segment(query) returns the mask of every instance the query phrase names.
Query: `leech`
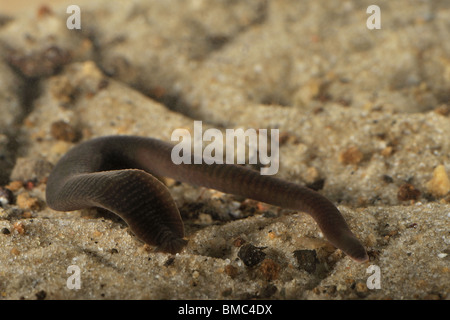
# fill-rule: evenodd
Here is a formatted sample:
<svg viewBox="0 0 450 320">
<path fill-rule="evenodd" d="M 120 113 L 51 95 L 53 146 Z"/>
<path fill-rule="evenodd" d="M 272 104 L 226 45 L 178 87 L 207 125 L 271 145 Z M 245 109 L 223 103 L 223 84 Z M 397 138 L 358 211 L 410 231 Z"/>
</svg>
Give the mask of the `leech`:
<svg viewBox="0 0 450 320">
<path fill-rule="evenodd" d="M 162 251 L 172 253 L 180 252 L 187 242 L 184 238 L 184 228 L 179 211 L 167 188 L 155 177 L 169 177 L 182 182 L 214 189 L 227 193 L 238 195 L 273 205 L 309 213 L 317 223 L 327 240 L 357 262 L 364 262 L 368 260 L 368 256 L 363 246 L 351 231 L 338 209 L 327 199 L 318 193 L 305 187 L 270 176 L 265 176 L 256 171 L 233 164 L 185 164 L 175 165 L 170 158 L 173 145 L 156 139 L 132 136 L 107 136 L 90 140 L 77 145 L 61 158 L 52 171 L 47 181 L 46 199 L 50 208 L 61 211 L 69 211 L 92 207 L 104 208 L 117 214 L 127 223 L 134 234 L 145 243 L 156 246 Z"/>
</svg>

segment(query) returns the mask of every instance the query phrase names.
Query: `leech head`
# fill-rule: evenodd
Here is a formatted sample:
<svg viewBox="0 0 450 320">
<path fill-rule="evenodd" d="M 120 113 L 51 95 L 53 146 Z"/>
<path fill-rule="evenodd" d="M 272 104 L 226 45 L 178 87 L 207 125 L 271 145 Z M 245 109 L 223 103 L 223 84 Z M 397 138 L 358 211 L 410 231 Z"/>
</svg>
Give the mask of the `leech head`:
<svg viewBox="0 0 450 320">
<path fill-rule="evenodd" d="M 352 234 L 353 235 L 345 235 L 343 240 L 342 240 L 345 244 L 346 250 L 341 250 L 345 253 L 352 259 L 357 262 L 362 263 L 367 262 L 369 259 L 368 255 L 365 249 L 362 245 L 360 241 Z"/>
</svg>

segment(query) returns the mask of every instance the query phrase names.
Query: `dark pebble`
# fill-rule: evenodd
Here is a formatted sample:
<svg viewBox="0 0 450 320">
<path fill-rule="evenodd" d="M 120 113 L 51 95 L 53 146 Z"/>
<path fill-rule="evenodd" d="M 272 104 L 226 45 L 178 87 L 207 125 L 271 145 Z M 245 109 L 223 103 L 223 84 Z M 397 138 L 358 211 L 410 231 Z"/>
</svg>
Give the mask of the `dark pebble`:
<svg viewBox="0 0 450 320">
<path fill-rule="evenodd" d="M 261 290 L 259 297 L 262 299 L 266 299 L 271 297 L 272 295 L 276 293 L 278 289 L 277 288 L 275 285 L 271 284 L 269 284 Z"/>
<path fill-rule="evenodd" d="M 165 267 L 167 267 L 173 264 L 175 260 L 175 257 L 169 257 L 164 264 Z"/>
<path fill-rule="evenodd" d="M 40 291 L 35 294 L 35 295 L 38 301 L 39 300 L 44 300 L 46 297 L 46 292 L 43 290 Z"/>
<path fill-rule="evenodd" d="M 81 137 L 79 133 L 73 126 L 66 122 L 61 120 L 61 121 L 52 122 L 50 130 L 52 137 L 56 139 L 56 140 L 60 140 L 68 142 L 74 142 L 78 141 Z"/>
<path fill-rule="evenodd" d="M 298 269 L 307 271 L 310 274 L 315 272 L 318 261 L 316 251 L 314 250 L 297 250 L 293 252 L 298 264 Z"/>
<path fill-rule="evenodd" d="M 406 183 L 399 187 L 397 195 L 398 200 L 403 201 L 416 200 L 420 197 L 421 193 L 418 189 L 415 188 L 412 184 Z"/>
<path fill-rule="evenodd" d="M 0 187 L 0 206 L 2 206 L 10 204 L 13 202 L 14 198 L 12 191 L 6 188 Z"/>
<path fill-rule="evenodd" d="M 256 247 L 250 244 L 244 244 L 240 249 L 238 253 L 238 257 L 243 261 L 246 266 L 251 267 L 255 266 L 264 260 L 266 255 L 262 250 L 266 248 L 264 247 Z"/>
</svg>

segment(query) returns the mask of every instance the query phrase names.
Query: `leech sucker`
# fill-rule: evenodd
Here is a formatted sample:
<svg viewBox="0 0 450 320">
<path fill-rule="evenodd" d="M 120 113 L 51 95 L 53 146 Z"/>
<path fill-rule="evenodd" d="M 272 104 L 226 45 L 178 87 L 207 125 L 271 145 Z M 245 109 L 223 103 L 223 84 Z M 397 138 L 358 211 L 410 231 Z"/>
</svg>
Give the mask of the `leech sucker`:
<svg viewBox="0 0 450 320">
<path fill-rule="evenodd" d="M 157 246 L 159 250 L 172 253 L 180 252 L 187 242 L 184 238 L 184 229 L 180 214 L 166 186 L 155 177 L 167 177 L 194 185 L 210 188 L 281 207 L 305 212 L 311 215 L 328 241 L 358 262 L 364 262 L 369 259 L 365 249 L 350 229 L 338 209 L 327 199 L 319 193 L 305 187 L 270 176 L 262 175 L 256 171 L 233 164 L 174 164 L 171 158 L 172 144 L 151 138 L 132 136 L 107 136 L 86 141 L 74 147 L 60 159 L 49 176 L 47 184 L 46 199 L 50 208 L 61 211 L 69 211 L 92 207 L 104 208 L 117 214 L 126 222 L 137 237 L 148 244 Z"/>
</svg>

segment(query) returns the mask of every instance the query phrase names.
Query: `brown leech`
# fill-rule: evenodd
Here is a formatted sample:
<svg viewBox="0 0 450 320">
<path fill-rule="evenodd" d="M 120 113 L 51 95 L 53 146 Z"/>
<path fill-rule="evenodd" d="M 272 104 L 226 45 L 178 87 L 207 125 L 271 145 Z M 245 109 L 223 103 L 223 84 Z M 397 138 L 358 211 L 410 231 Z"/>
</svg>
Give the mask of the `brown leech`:
<svg viewBox="0 0 450 320">
<path fill-rule="evenodd" d="M 178 210 L 168 190 L 156 177 L 168 177 L 191 184 L 198 185 L 241 196 L 285 208 L 307 212 L 315 219 L 327 240 L 359 263 L 369 260 L 366 251 L 360 242 L 351 231 L 338 209 L 327 199 L 311 189 L 270 176 L 262 176 L 259 172 L 236 165 L 228 164 L 174 164 L 170 158 L 173 145 L 156 139 L 133 136 L 106 136 L 81 143 L 64 155 L 54 168 L 48 179 L 46 194 L 47 203 L 53 210 L 68 211 L 91 207 L 104 208 L 117 214 L 127 223 L 136 236 L 146 243 L 157 246 L 161 251 L 173 253 L 179 252 L 185 245 L 183 224 Z"/>
</svg>

